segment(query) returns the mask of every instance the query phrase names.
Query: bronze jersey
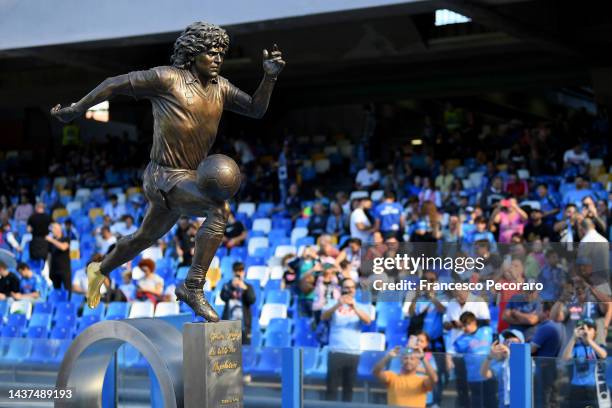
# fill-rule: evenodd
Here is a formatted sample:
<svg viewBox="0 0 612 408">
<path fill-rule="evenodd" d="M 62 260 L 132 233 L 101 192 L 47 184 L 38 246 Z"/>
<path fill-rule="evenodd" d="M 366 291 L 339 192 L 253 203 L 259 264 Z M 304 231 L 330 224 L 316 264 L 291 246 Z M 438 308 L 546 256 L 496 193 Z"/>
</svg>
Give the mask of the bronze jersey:
<svg viewBox="0 0 612 408">
<path fill-rule="evenodd" d="M 132 96 L 137 99 L 149 99 L 152 103 L 154 122 L 153 144 L 150 156 L 152 161 L 162 166 L 177 169 L 195 170 L 201 161 L 206 157 L 215 140 L 221 115 L 224 109 L 239 112 L 244 111 L 251 104 L 251 97 L 234 86 L 226 79 L 220 76 L 214 81 L 209 81 L 205 87 L 191 71 L 168 66 L 162 66 L 143 71 L 135 71 L 128 74 Z"/>
</svg>

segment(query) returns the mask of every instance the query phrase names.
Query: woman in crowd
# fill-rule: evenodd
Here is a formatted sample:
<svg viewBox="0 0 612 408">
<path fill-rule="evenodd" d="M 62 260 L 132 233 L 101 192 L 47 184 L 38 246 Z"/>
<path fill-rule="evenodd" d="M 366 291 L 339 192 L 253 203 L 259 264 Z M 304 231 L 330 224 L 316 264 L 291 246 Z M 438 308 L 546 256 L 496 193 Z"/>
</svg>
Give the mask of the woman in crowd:
<svg viewBox="0 0 612 408">
<path fill-rule="evenodd" d="M 522 236 L 524 227 L 528 219 L 527 213 L 519 207 L 516 199 L 514 198 L 501 200 L 492 215 L 491 219 L 493 223 L 499 226 L 499 237 L 498 241 L 503 244 L 510 243 L 512 237 L 516 232 Z"/>
</svg>

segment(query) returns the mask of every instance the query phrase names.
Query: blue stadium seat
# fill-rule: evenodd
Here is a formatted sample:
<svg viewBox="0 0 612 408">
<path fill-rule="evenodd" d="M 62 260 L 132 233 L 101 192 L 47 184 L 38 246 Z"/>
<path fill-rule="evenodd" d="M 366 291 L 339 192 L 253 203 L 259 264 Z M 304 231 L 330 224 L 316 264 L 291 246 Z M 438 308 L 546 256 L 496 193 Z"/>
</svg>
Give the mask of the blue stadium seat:
<svg viewBox="0 0 612 408">
<path fill-rule="evenodd" d="M 176 275 L 176 279 L 179 280 L 185 280 L 186 277 L 190 268 L 189 266 L 182 266 L 177 269 Z"/>
<path fill-rule="evenodd" d="M 48 330 L 47 327 L 41 326 L 32 326 L 27 329 L 26 336 L 28 338 L 38 339 L 42 338 L 46 338 L 48 334 Z"/>
<path fill-rule="evenodd" d="M 58 345 L 55 351 L 55 353 L 52 359 L 53 364 L 54 363 L 61 363 L 63 359 L 64 355 L 70 346 L 73 340 L 69 339 L 65 339 L 67 340 L 57 340 Z"/>
<path fill-rule="evenodd" d="M 290 319 L 276 318 L 271 318 L 266 329 L 266 337 L 270 333 L 281 333 L 288 336 L 291 332 L 292 327 L 292 323 Z"/>
<path fill-rule="evenodd" d="M 396 334 L 402 334 L 407 335 L 408 329 L 410 323 L 410 319 L 401 319 L 400 315 L 399 318 L 393 318 L 388 320 L 387 325 L 385 329 L 385 334 L 387 337 Z"/>
<path fill-rule="evenodd" d="M 377 312 L 376 316 L 377 331 L 384 331 L 386 327 L 388 322 L 393 319 L 397 319 L 398 317 L 402 316 L 402 306 L 398 303 L 392 302 L 378 301 L 376 307 Z"/>
<path fill-rule="evenodd" d="M 272 229 L 271 229 L 268 235 L 268 237 L 271 242 L 277 239 L 283 238 L 287 238 L 287 232 L 285 229 L 279 228 L 274 228 Z"/>
<path fill-rule="evenodd" d="M 309 222 L 309 218 L 298 218 L 295 223 L 295 227 L 293 228 L 307 228 Z"/>
<path fill-rule="evenodd" d="M 286 218 L 281 216 L 273 216 L 272 219 L 272 229 L 282 229 L 286 231 L 288 233 L 292 228 L 292 221 L 290 218 Z"/>
<path fill-rule="evenodd" d="M 78 327 L 81 328 L 85 328 L 90 326 L 100 321 L 101 317 L 99 315 L 95 315 L 91 314 L 93 315 L 85 315 L 81 317 L 78 321 Z"/>
<path fill-rule="evenodd" d="M 269 216 L 274 207 L 274 203 L 270 202 L 261 202 L 257 207 L 257 209 L 253 216 L 254 219 L 259 218 L 265 218 Z"/>
<path fill-rule="evenodd" d="M 318 361 L 316 367 L 308 372 L 308 377 L 317 379 L 321 380 L 327 378 L 327 372 L 328 358 L 329 352 L 328 347 L 324 347 L 318 351 Z"/>
<path fill-rule="evenodd" d="M 266 283 L 264 290 L 264 292 L 272 291 L 273 290 L 277 290 L 275 291 L 281 290 L 282 280 L 283 279 L 269 279 Z"/>
<path fill-rule="evenodd" d="M 83 294 L 76 293 L 72 292 L 70 298 L 70 302 L 78 306 L 85 302 L 85 295 Z"/>
<path fill-rule="evenodd" d="M 34 302 L 33 314 L 44 313 L 48 314 L 52 314 L 53 310 L 53 304 L 48 302 L 36 302 L 35 304 Z"/>
<path fill-rule="evenodd" d="M 68 292 L 64 290 L 58 289 L 52 289 L 49 294 L 47 301 L 51 303 L 64 302 L 68 301 Z"/>
<path fill-rule="evenodd" d="M 315 333 L 311 332 L 305 332 L 299 333 L 299 335 L 297 331 L 294 335 L 294 347 L 319 347 L 319 342 L 317 338 Z"/>
<path fill-rule="evenodd" d="M 281 304 L 286 305 L 288 308 L 290 303 L 291 297 L 291 293 L 287 290 L 271 290 L 266 293 L 265 303 Z"/>
<path fill-rule="evenodd" d="M 124 344 L 119 350 L 117 354 L 118 358 L 118 362 L 119 366 L 124 368 L 131 367 L 135 366 L 138 362 L 141 356 L 139 351 L 134 347 L 129 344 Z"/>
<path fill-rule="evenodd" d="M 291 337 L 289 333 L 281 332 L 270 332 L 266 331 L 264 338 L 264 343 L 265 347 L 291 347 Z"/>
<path fill-rule="evenodd" d="M 295 246 L 298 248 L 302 246 L 307 246 L 314 245 L 315 243 L 315 238 L 310 236 L 304 236 L 306 237 L 302 237 L 296 240 L 296 242 Z"/>
<path fill-rule="evenodd" d="M 30 320 L 28 324 L 28 327 L 42 327 L 48 329 L 51 327 L 52 318 L 51 314 L 47 313 L 37 313 L 32 315 Z"/>
<path fill-rule="evenodd" d="M 49 338 L 52 339 L 56 339 L 60 340 L 67 339 L 72 339 L 73 329 L 68 327 L 56 326 L 51 331 Z"/>
<path fill-rule="evenodd" d="M 84 316 L 93 315 L 97 316 L 101 319 L 104 315 L 105 309 L 105 304 L 101 301 L 96 308 L 92 309 L 86 305 L 83 309 L 82 315 Z"/>
<path fill-rule="evenodd" d="M 247 256 L 247 258 L 244 263 L 246 271 L 251 266 L 264 266 L 266 265 L 265 256 L 258 257 L 256 256 Z M 267 252 L 269 248 L 259 248 L 255 251 L 264 250 L 262 251 Z"/>
<path fill-rule="evenodd" d="M 371 381 L 375 380 L 372 374 L 372 370 L 375 364 L 385 355 L 385 351 L 362 351 L 360 356 L 359 363 L 357 371 L 358 378 L 365 381 Z"/>
<path fill-rule="evenodd" d="M 399 346 L 403 347 L 407 345 L 408 339 L 407 334 L 405 333 L 399 333 L 395 332 L 385 336 L 387 343 L 387 348 L 390 349 L 394 347 Z"/>
<path fill-rule="evenodd" d="M 318 348 L 307 346 L 303 346 L 302 349 L 303 356 L 302 361 L 303 373 L 305 377 L 309 377 L 312 372 L 316 369 L 319 359 L 319 355 Z M 295 344 L 296 348 L 299 345 Z"/>
<path fill-rule="evenodd" d="M 16 327 L 18 331 L 20 331 L 24 328 L 25 328 L 27 321 L 25 314 L 13 313 L 8 315 L 8 319 L 6 325 L 7 326 L 12 326 Z"/>
<path fill-rule="evenodd" d="M 2 301 L 0 301 L 0 323 L 1 323 L 9 308 L 8 306 L 8 302 L 4 300 Z"/>
<path fill-rule="evenodd" d="M 13 325 L 9 325 L 2 327 L 2 328 L 0 337 L 4 338 L 19 337 L 21 336 L 21 328 L 18 327 Z"/>
<path fill-rule="evenodd" d="M 76 316 L 78 307 L 78 305 L 67 301 L 63 302 L 59 302 L 55 304 L 54 313 L 54 321 L 65 318 L 67 316 Z"/>
<path fill-rule="evenodd" d="M 30 354 L 32 347 L 32 339 L 22 338 L 17 337 L 10 339 L 8 347 L 7 354 L 3 357 L 3 361 L 13 363 L 18 363 L 28 358 Z"/>
<path fill-rule="evenodd" d="M 256 365 L 257 360 L 257 356 L 256 347 L 249 345 L 243 345 L 241 349 L 242 349 L 242 356 L 243 374 L 250 374 L 252 370 Z"/>
<path fill-rule="evenodd" d="M 111 302 L 110 304 L 109 302 L 106 312 L 106 316 L 108 320 L 108 316 L 121 316 L 121 318 L 127 318 L 129 310 L 129 304 L 125 302 Z"/>
<path fill-rule="evenodd" d="M 235 262 L 237 260 L 243 260 L 247 257 L 248 250 L 246 246 L 237 246 L 239 247 L 235 247 L 231 248 L 230 253 L 231 257 L 235 258 L 234 259 L 230 259 L 231 263 Z"/>
<path fill-rule="evenodd" d="M 282 349 L 278 348 L 269 348 L 267 347 L 262 349 L 256 366 L 252 368 L 251 372 L 255 375 L 269 377 L 277 377 L 280 375 L 282 358 Z"/>
<path fill-rule="evenodd" d="M 314 332 L 313 322 L 311 318 L 305 317 L 296 317 L 294 321 L 295 323 L 295 330 L 296 335 L 299 333 L 309 333 Z"/>
<path fill-rule="evenodd" d="M 222 246 L 220 246 L 217 250 L 215 254 L 215 255 L 221 259 L 222 258 L 228 254 L 228 251 L 226 247 Z"/>
</svg>

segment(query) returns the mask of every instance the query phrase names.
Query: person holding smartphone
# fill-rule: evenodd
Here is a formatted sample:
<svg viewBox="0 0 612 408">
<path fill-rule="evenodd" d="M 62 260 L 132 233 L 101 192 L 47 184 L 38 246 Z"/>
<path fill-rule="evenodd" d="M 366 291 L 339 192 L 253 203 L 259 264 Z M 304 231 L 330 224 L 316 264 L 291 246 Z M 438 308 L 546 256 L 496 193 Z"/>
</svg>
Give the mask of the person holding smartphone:
<svg viewBox="0 0 612 408">
<path fill-rule="evenodd" d="M 425 355 L 421 348 L 408 347 L 401 353 L 402 363 L 401 371 L 399 374 L 388 370 L 384 370 L 390 360 L 400 355 L 400 347 L 396 346 L 383 357 L 373 368 L 373 374 L 382 382 L 387 386 L 387 403 L 390 405 L 415 408 L 426 407 L 427 397 L 427 393 L 431 391 L 438 380 L 436 372 Z M 425 370 L 426 376 L 419 375 L 417 371 L 421 363 Z"/>
<path fill-rule="evenodd" d="M 605 345 L 597 344 L 595 340 L 597 332 L 596 323 L 590 319 L 585 319 L 579 321 L 573 335 L 564 349 L 562 356 L 564 360 L 574 359 L 573 375 L 571 380 L 570 407 L 582 407 L 592 405 L 596 405 L 600 391 L 596 380 L 597 366 L 598 361 L 605 361 L 607 357 L 607 353 Z"/>
<path fill-rule="evenodd" d="M 337 303 L 323 311 L 321 315 L 321 320 L 330 321 L 329 336 L 329 352 L 327 372 L 326 395 L 326 400 L 336 400 L 337 387 L 342 383 L 342 400 L 346 402 L 352 401 L 353 388 L 360 356 L 360 346 L 361 326 L 362 322 L 367 325 L 371 323 L 371 318 L 367 310 L 357 303 L 355 299 L 356 285 L 352 279 L 344 279 L 342 283 L 341 295 Z"/>
</svg>

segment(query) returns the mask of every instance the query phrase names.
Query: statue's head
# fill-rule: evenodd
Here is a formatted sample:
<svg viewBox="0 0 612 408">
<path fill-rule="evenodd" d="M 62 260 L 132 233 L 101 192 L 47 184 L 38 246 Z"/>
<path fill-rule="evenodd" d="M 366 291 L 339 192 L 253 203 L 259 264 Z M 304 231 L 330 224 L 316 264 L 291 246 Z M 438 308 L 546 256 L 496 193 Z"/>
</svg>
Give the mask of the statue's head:
<svg viewBox="0 0 612 408">
<path fill-rule="evenodd" d="M 219 74 L 224 58 L 226 50 L 229 46 L 229 37 L 225 30 L 216 25 L 203 22 L 195 22 L 187 27 L 175 41 L 173 54 L 171 60 L 174 67 L 185 69 L 189 69 L 194 68 L 200 76 L 207 78 L 215 79 Z"/>
</svg>

